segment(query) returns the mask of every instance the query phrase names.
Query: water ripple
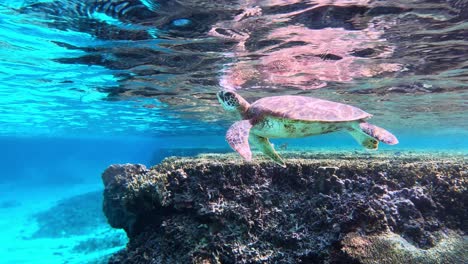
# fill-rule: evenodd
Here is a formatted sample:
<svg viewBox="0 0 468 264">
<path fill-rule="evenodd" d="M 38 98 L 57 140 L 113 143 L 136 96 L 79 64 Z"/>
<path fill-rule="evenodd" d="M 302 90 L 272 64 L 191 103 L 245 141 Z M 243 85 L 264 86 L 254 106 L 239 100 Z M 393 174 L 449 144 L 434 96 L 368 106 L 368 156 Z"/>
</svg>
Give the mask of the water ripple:
<svg viewBox="0 0 468 264">
<path fill-rule="evenodd" d="M 1 50 L 0 85 L 1 133 L 25 133 L 33 128 L 36 133 L 53 134 L 87 133 L 152 134 L 220 133 L 231 119 L 222 113 L 214 94 L 221 89 L 235 89 L 250 99 L 277 94 L 303 94 L 353 104 L 373 113 L 377 121 L 399 130 L 423 128 L 429 131 L 452 130 L 466 130 L 467 95 L 468 77 L 468 16 L 467 1 L 454 0 L 437 2 L 425 0 L 397 1 L 345 0 L 292 0 L 218 1 L 184 0 L 174 1 L 68 0 L 64 1 L 3 1 L 0 10 L 0 44 Z"/>
</svg>

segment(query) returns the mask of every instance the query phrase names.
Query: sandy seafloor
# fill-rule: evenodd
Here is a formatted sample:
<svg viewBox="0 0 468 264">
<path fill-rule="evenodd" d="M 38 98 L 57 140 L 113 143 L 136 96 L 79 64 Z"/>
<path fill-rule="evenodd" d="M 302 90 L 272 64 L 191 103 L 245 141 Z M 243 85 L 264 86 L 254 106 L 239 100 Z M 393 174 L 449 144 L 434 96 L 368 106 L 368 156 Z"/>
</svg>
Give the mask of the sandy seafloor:
<svg viewBox="0 0 468 264">
<path fill-rule="evenodd" d="M 102 185 L 95 184 L 75 185 L 68 188 L 59 188 L 56 186 L 39 186 L 35 188 L 20 189 L 14 186 L 6 185 L 0 185 L 0 193 L 2 193 L 1 203 L 8 202 L 0 210 L 0 228 L 2 231 L 0 238 L 0 263 L 45 263 L 49 264 L 60 263 L 105 263 L 108 255 L 117 251 L 123 246 L 113 247 L 107 247 L 107 245 L 102 245 L 103 248 L 90 248 L 83 250 L 77 250 L 76 248 L 81 242 L 95 240 L 99 242 L 100 238 L 104 238 L 110 236 L 114 236 L 121 239 L 124 244 L 126 241 L 125 233 L 121 230 L 116 230 L 105 224 L 97 226 L 93 231 L 86 234 L 68 235 L 44 237 L 32 237 L 38 229 L 38 224 L 34 217 L 35 214 L 46 211 L 57 204 L 60 200 L 65 199 L 93 191 L 102 191 Z"/>
</svg>

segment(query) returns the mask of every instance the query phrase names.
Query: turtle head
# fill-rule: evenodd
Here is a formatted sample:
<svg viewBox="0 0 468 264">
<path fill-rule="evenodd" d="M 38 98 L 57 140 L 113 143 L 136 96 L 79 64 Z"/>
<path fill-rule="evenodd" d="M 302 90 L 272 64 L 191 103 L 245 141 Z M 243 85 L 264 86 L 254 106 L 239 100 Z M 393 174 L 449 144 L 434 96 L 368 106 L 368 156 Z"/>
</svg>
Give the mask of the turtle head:
<svg viewBox="0 0 468 264">
<path fill-rule="evenodd" d="M 219 91 L 217 94 L 218 101 L 219 101 L 224 109 L 229 112 L 237 112 L 243 116 L 245 112 L 246 112 L 250 105 L 245 99 L 238 94 L 232 91 Z"/>
</svg>

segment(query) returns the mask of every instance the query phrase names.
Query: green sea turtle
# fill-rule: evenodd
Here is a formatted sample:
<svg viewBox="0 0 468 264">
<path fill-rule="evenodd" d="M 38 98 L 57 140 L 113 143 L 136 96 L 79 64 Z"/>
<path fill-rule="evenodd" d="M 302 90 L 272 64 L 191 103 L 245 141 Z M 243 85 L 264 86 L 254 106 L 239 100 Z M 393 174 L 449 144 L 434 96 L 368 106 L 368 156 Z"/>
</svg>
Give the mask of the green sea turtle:
<svg viewBox="0 0 468 264">
<path fill-rule="evenodd" d="M 366 122 L 372 115 L 358 108 L 344 104 L 310 97 L 289 95 L 268 97 L 260 99 L 251 104 L 238 94 L 232 91 L 221 91 L 216 94 L 219 101 L 226 111 L 236 113 L 242 120 L 234 123 L 227 132 L 226 139 L 230 146 L 242 156 L 245 160 L 250 161 L 252 157 L 249 141 L 256 146 L 259 150 L 284 167 L 286 162 L 277 154 L 268 138 L 298 138 L 344 130 L 350 133 L 353 138 L 365 148 L 374 150 L 378 148 L 378 141 L 391 145 L 398 144 L 397 138 L 389 132 L 384 129 Z"/>
</svg>

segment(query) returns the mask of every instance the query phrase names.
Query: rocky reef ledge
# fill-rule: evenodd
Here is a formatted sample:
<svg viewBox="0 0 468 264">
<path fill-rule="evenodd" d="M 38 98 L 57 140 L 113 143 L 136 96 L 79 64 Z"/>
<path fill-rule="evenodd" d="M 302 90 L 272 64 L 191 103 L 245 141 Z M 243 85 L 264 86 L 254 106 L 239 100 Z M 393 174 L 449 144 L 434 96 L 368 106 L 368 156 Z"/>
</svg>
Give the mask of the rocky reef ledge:
<svg viewBox="0 0 468 264">
<path fill-rule="evenodd" d="M 244 163 L 237 156 L 228 154 L 204 155 L 191 158 L 169 158 L 149 169 L 142 165 L 112 165 L 101 175 L 105 186 L 103 207 L 109 223 L 114 227 L 124 229 L 129 237 L 127 248 L 112 257 L 109 263 L 335 263 L 392 263 L 468 263 L 468 248 L 466 235 L 468 219 L 467 170 L 466 155 L 392 153 L 377 155 L 353 153 L 316 154 L 286 153 L 288 160 L 287 168 L 279 167 L 264 159 L 253 163 Z"/>
</svg>

